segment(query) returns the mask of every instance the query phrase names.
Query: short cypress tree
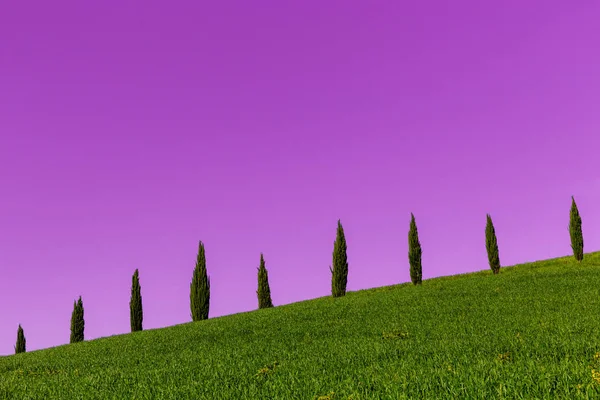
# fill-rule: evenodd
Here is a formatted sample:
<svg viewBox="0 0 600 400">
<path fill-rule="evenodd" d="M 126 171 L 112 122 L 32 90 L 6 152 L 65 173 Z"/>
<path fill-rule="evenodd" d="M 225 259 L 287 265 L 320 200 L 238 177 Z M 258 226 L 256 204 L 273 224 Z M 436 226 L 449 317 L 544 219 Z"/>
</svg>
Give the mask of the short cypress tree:
<svg viewBox="0 0 600 400">
<path fill-rule="evenodd" d="M 19 324 L 18 328 L 16 345 L 15 348 L 15 354 L 26 352 L 26 341 L 23 330 L 20 324 Z"/>
<path fill-rule="evenodd" d="M 130 320 L 131 332 L 137 331 L 141 331 L 143 328 L 143 315 L 142 302 L 141 289 L 139 281 L 139 273 L 137 268 L 133 274 L 132 281 L 131 293 L 130 306 Z"/>
<path fill-rule="evenodd" d="M 486 248 L 488 257 L 489 265 L 494 274 L 499 274 L 500 264 L 499 253 L 496 234 L 491 217 L 489 214 L 486 215 L 487 220 L 485 232 L 486 240 Z"/>
<path fill-rule="evenodd" d="M 422 251 L 418 236 L 418 232 L 414 216 L 411 212 L 410 230 L 409 228 L 408 238 L 409 250 L 408 256 L 410 267 L 410 272 L 411 280 L 414 285 L 422 284 L 422 268 L 421 261 Z"/>
<path fill-rule="evenodd" d="M 81 296 L 79 296 L 78 302 L 74 302 L 74 308 L 72 313 L 71 324 L 71 330 L 70 343 L 80 342 L 84 340 L 84 329 L 85 325 L 84 318 L 84 310 Z"/>
<path fill-rule="evenodd" d="M 330 270 L 332 274 L 332 297 L 340 297 L 345 295 L 346 291 L 348 273 L 347 250 L 347 246 L 343 228 L 340 220 L 338 220 L 336 239 L 334 242 L 333 259 L 333 269 L 330 265 Z"/>
<path fill-rule="evenodd" d="M 258 269 L 258 288 L 257 292 L 259 309 L 273 307 L 272 301 L 271 299 L 270 288 L 268 280 L 268 273 L 266 269 L 263 254 L 261 253 L 260 261 L 260 265 Z"/>
<path fill-rule="evenodd" d="M 208 319 L 210 299 L 210 281 L 207 275 L 205 252 L 203 243 L 200 241 L 196 264 L 193 274 L 192 281 L 190 287 L 190 298 L 191 316 L 193 321 Z"/>
<path fill-rule="evenodd" d="M 70 343 L 75 343 L 76 341 L 76 327 L 78 319 L 78 312 L 77 301 L 74 301 L 74 305 L 71 318 L 71 324 L 70 328 L 71 332 L 70 339 Z"/>
<path fill-rule="evenodd" d="M 572 203 L 570 213 L 570 220 L 569 229 L 571 242 L 571 246 L 573 251 L 574 258 L 580 263 L 583 259 L 583 252 L 584 244 L 582 230 L 582 221 L 578 211 L 578 209 L 573 196 L 572 197 Z"/>
</svg>

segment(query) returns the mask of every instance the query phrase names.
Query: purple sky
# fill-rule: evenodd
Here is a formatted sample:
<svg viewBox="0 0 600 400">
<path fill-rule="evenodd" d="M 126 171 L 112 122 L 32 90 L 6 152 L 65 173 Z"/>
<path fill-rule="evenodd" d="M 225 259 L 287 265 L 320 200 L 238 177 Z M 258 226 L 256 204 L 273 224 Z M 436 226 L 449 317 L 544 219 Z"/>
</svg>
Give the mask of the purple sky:
<svg viewBox="0 0 600 400">
<path fill-rule="evenodd" d="M 190 322 L 189 290 L 199 239 L 205 243 L 211 290 L 210 318 L 257 309 L 257 268 L 263 251 L 275 306 L 330 294 L 330 265 L 338 217 L 343 223 L 348 244 L 349 291 L 410 281 L 406 244 L 411 211 L 415 214 L 423 251 L 423 278 L 488 269 L 484 240 L 485 213 L 491 213 L 496 229 L 503 266 L 570 254 L 568 222 L 571 195 L 575 196 L 582 217 L 586 252 L 600 250 L 600 41 L 598 1 L 340 1 L 227 1 L 155 2 L 7 1 L 0 8 L 0 354 L 13 354 L 18 323 L 24 327 L 28 351 L 68 343 L 73 300 L 83 295 L 87 339 L 128 332 L 131 275 L 139 267 L 146 329 Z"/>
</svg>

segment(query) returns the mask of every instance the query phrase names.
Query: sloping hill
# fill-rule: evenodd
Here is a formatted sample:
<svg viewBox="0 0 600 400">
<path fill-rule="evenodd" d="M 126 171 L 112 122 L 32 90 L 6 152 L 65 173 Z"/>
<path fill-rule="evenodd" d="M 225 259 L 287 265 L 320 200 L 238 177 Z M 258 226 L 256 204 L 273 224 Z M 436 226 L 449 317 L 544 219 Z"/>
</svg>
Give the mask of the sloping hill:
<svg viewBox="0 0 600 400">
<path fill-rule="evenodd" d="M 426 280 L 418 287 L 409 283 L 354 292 L 337 299 L 325 297 L 293 304 L 163 328 L 110 337 L 0 358 L 0 398 L 33 399 L 316 399 L 417 398 L 421 399 L 514 398 L 600 398 L 600 333 L 600 252 L 588 254 L 580 265 L 568 257 L 502 268 L 499 275 L 491 275 L 491 270 Z"/>
</svg>

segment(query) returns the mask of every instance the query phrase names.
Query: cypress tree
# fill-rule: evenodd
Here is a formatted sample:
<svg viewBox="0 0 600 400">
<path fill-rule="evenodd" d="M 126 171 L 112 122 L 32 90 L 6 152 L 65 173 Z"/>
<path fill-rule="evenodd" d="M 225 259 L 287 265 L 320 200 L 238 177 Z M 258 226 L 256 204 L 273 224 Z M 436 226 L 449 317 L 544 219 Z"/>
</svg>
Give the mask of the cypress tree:
<svg viewBox="0 0 600 400">
<path fill-rule="evenodd" d="M 347 252 L 347 246 L 343 228 L 340 220 L 338 220 L 336 239 L 334 242 L 333 259 L 333 269 L 330 265 L 330 270 L 332 274 L 332 297 L 340 297 L 345 295 L 346 291 L 348 271 Z"/>
<path fill-rule="evenodd" d="M 141 289 L 139 281 L 139 273 L 137 268 L 133 274 L 132 281 L 131 293 L 130 306 L 130 320 L 131 332 L 138 331 L 142 331 L 143 321 L 143 315 L 142 302 Z"/>
<path fill-rule="evenodd" d="M 582 221 L 578 211 L 578 209 L 573 196 L 572 197 L 572 203 L 570 213 L 570 220 L 569 229 L 571 242 L 571 246 L 573 251 L 574 258 L 580 263 L 583 259 L 583 250 L 584 246 L 582 230 Z"/>
<path fill-rule="evenodd" d="M 496 234 L 491 217 L 489 214 L 486 215 L 487 220 L 485 232 L 486 240 L 486 246 L 488 258 L 489 265 L 494 274 L 499 274 L 500 264 L 499 253 Z"/>
<path fill-rule="evenodd" d="M 190 298 L 191 316 L 193 321 L 208 319 L 210 299 L 210 281 L 207 275 L 205 252 L 203 243 L 200 241 L 196 264 L 193 274 L 192 281 L 190 287 Z"/>
<path fill-rule="evenodd" d="M 15 354 L 26 352 L 26 341 L 23 330 L 20 324 L 19 324 L 18 328 L 16 345 L 15 348 Z"/>
<path fill-rule="evenodd" d="M 270 288 L 268 280 L 268 273 L 266 269 L 263 254 L 261 253 L 260 261 L 260 265 L 258 269 L 258 288 L 257 292 L 258 299 L 259 309 L 273 307 L 272 301 L 271 299 Z"/>
<path fill-rule="evenodd" d="M 70 342 L 71 343 L 75 343 L 76 341 L 76 327 L 78 319 L 78 312 L 77 303 L 75 300 L 72 313 L 70 331 L 71 329 Z"/>
<path fill-rule="evenodd" d="M 71 330 L 70 343 L 80 342 L 84 340 L 84 329 L 85 325 L 84 318 L 84 310 L 81 296 L 79 296 L 78 302 L 74 302 L 74 308 L 72 313 L 71 324 Z"/>
<path fill-rule="evenodd" d="M 410 267 L 410 272 L 411 280 L 414 285 L 422 284 L 422 268 L 421 261 L 422 251 L 420 243 L 418 237 L 418 232 L 414 216 L 411 212 L 410 230 L 409 228 L 408 238 L 409 250 L 408 256 Z"/>
</svg>

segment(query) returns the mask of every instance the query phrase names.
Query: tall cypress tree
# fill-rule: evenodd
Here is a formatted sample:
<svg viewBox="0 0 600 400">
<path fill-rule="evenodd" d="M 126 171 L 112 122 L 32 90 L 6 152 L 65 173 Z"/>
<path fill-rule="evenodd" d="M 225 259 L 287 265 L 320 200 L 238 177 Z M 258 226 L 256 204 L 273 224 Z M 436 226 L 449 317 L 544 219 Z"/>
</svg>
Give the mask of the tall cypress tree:
<svg viewBox="0 0 600 400">
<path fill-rule="evenodd" d="M 573 196 L 572 197 L 572 203 L 570 213 L 570 220 L 569 229 L 571 242 L 571 246 L 573 251 L 574 258 L 580 263 L 583 259 L 583 252 L 584 244 L 582 230 L 582 221 L 578 211 L 578 209 Z"/>
<path fill-rule="evenodd" d="M 272 301 L 271 299 L 270 288 L 268 280 L 268 273 L 266 269 L 263 255 L 261 252 L 260 261 L 260 265 L 258 269 L 258 288 L 257 292 L 259 309 L 273 307 Z"/>
<path fill-rule="evenodd" d="M 85 325 L 84 318 L 84 311 L 83 304 L 81 296 L 79 296 L 78 302 L 74 302 L 74 308 L 72 313 L 71 324 L 71 330 L 70 343 L 80 342 L 84 340 L 84 329 Z"/>
<path fill-rule="evenodd" d="M 137 268 L 133 274 L 132 281 L 131 293 L 130 306 L 130 320 L 131 332 L 137 331 L 141 331 L 143 328 L 143 313 L 142 304 L 141 287 L 139 281 L 139 273 Z"/>
<path fill-rule="evenodd" d="M 486 248 L 488 257 L 489 265 L 494 274 L 499 274 L 500 264 L 499 253 L 496 234 L 491 217 L 488 213 L 486 216 L 487 219 L 485 232 L 486 240 Z"/>
<path fill-rule="evenodd" d="M 18 328 L 16 345 L 15 348 L 15 354 L 26 352 L 26 341 L 23 330 L 20 324 L 19 324 Z"/>
<path fill-rule="evenodd" d="M 332 274 L 332 297 L 340 297 L 345 295 L 346 291 L 348 273 L 347 250 L 347 246 L 343 228 L 340 220 L 338 220 L 336 239 L 334 242 L 333 259 L 333 269 L 330 265 L 330 270 Z"/>
<path fill-rule="evenodd" d="M 414 285 L 422 284 L 422 268 L 421 261 L 422 251 L 418 236 L 418 232 L 414 216 L 411 212 L 410 228 L 408 235 L 409 253 L 408 255 L 410 267 L 410 272 L 411 280 Z"/>
<path fill-rule="evenodd" d="M 190 287 L 190 298 L 191 316 L 193 321 L 208 319 L 210 299 L 210 281 L 207 275 L 205 251 L 202 241 L 200 241 L 196 264 L 193 274 L 192 281 Z"/>
</svg>

